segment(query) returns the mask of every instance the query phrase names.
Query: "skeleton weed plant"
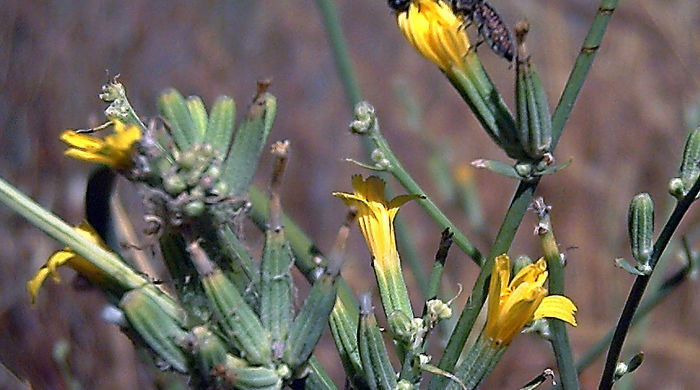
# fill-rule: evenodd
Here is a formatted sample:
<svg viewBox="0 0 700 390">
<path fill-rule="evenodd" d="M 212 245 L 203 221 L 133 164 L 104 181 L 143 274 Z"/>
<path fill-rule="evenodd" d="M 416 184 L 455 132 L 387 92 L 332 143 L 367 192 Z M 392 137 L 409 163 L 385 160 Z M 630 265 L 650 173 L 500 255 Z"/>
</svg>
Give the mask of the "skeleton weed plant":
<svg viewBox="0 0 700 390">
<path fill-rule="evenodd" d="M 139 347 L 147 349 L 161 368 L 185 374 L 192 388 L 278 389 L 283 387 L 321 389 L 337 388 L 312 353 L 328 322 L 346 374 L 346 386 L 360 389 L 477 388 L 495 367 L 513 339 L 526 327 L 546 336 L 553 346 L 561 388 L 579 389 L 577 373 L 608 345 L 610 350 L 599 388 L 605 389 L 641 364 L 641 354 L 619 363 L 620 349 L 632 322 L 648 312 L 693 270 L 693 250 L 685 243 L 688 266 L 662 284 L 646 301 L 641 301 L 649 279 L 682 218 L 700 192 L 700 128 L 688 135 L 679 174 L 668 186 L 678 204 L 655 240 L 653 203 L 649 194 L 640 194 L 631 201 L 628 221 L 633 263 L 619 258 L 615 263 L 637 277 L 615 331 L 575 365 L 564 324 L 576 325 L 576 305 L 565 295 L 562 257 L 550 221 L 551 207 L 533 194 L 540 180 L 568 166 L 554 164 L 554 149 L 618 1 L 603 0 L 556 109 L 550 112 L 547 96 L 524 42 L 529 26 L 522 22 L 515 27 L 515 41 L 495 9 L 485 1 L 388 0 L 401 32 L 416 50 L 439 67 L 489 135 L 514 163 L 478 159 L 472 164 L 519 181 L 517 190 L 491 248 L 484 256 L 426 194 L 402 166 L 382 134 L 374 107 L 360 100 L 350 70 L 344 69 L 345 84 L 356 103 L 350 130 L 367 141 L 371 162 L 357 165 L 394 176 L 409 194 L 386 199 L 384 181 L 377 176 L 353 176 L 351 192 L 332 193 L 351 208 L 330 255 L 324 258 L 294 222 L 282 213 L 280 187 L 290 145 L 287 141 L 273 143 L 274 166 L 268 196 L 250 184 L 275 119 L 276 101 L 263 81 L 237 127 L 234 101 L 226 96 L 217 99 L 208 112 L 199 96 L 184 97 L 175 90 L 166 90 L 158 99 L 162 120 L 143 121 L 129 103 L 123 86 L 116 79 L 104 86 L 100 98 L 108 104 L 105 124 L 90 130 L 66 130 L 59 138 L 68 145 L 65 156 L 101 165 L 90 178 L 86 194 L 86 219 L 73 228 L 0 179 L 0 200 L 67 247 L 53 254 L 26 284 L 32 301 L 36 300 L 48 275 L 59 281 L 57 268 L 68 265 L 104 292 L 115 309 L 109 317 Z M 151 242 L 158 247 L 172 284 L 156 283 L 122 253 L 112 211 L 104 200 L 112 197 L 117 174 L 141 188 Z M 395 219 L 400 206 L 410 201 L 417 202 L 444 231 L 421 305 L 411 302 L 397 245 Z M 448 251 L 453 242 L 482 269 L 448 338 L 444 353 L 434 361 L 426 352 L 432 330 L 459 309 L 440 298 L 442 274 Z M 351 221 L 356 219 L 370 251 L 386 327 L 377 324 L 370 294 L 359 294 L 359 304 L 339 273 Z M 503 58 L 514 63 L 515 116 L 510 110 L 488 76 L 464 28 L 475 23 L 479 35 Z M 511 262 L 507 251 L 528 207 L 535 211 L 543 256 L 535 262 L 523 255 Z M 251 218 L 264 232 L 265 242 L 259 262 L 253 259 L 237 230 L 242 219 Z M 297 267 L 313 286 L 301 307 L 294 312 L 292 267 Z M 328 28 L 340 63 L 347 63 L 338 28 Z M 318 0 L 329 27 L 335 25 L 332 2 Z M 548 369 L 522 388 L 534 389 L 555 373 Z M 486 304 L 486 323 L 480 331 L 472 332 L 476 317 Z M 459 359 L 471 333 L 475 341 Z M 109 129 L 113 132 L 101 138 L 97 133 Z"/>
</svg>

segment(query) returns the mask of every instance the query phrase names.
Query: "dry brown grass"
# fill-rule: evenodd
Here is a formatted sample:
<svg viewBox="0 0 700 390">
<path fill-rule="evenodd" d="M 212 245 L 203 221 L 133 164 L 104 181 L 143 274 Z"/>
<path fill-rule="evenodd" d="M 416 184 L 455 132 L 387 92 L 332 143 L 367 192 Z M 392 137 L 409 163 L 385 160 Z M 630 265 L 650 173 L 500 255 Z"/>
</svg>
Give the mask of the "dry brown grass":
<svg viewBox="0 0 700 390">
<path fill-rule="evenodd" d="M 294 148 L 282 203 L 324 250 L 328 249 L 345 209 L 329 192 L 350 187 L 350 175 L 359 169 L 341 161 L 346 156 L 360 157 L 359 141 L 345 131 L 351 115 L 335 70 L 319 16 L 313 1 L 266 2 L 258 1 L 60 1 L 28 2 L 8 0 L 0 8 L 0 174 L 71 223 L 81 220 L 81 192 L 88 166 L 62 158 L 57 136 L 62 129 L 99 122 L 102 106 L 95 95 L 106 78 L 104 70 L 121 74 L 133 103 L 142 115 L 154 115 L 156 93 L 170 85 L 187 94 L 199 93 L 208 103 L 219 93 L 235 96 L 240 112 L 252 95 L 257 77 L 271 76 L 280 107 L 272 138 L 289 138 Z M 648 190 L 657 202 L 657 220 L 662 221 L 671 202 L 664 186 L 676 171 L 686 129 L 683 120 L 684 108 L 698 101 L 700 86 L 700 3 L 696 0 L 621 2 L 556 154 L 560 162 L 573 157 L 574 163 L 564 171 L 543 181 L 539 191 L 553 207 L 556 234 L 564 247 L 577 247 L 568 252 L 567 287 L 580 308 L 578 328 L 570 332 L 577 357 L 616 321 L 632 279 L 611 265 L 613 257 L 629 256 L 625 231 L 628 200 L 636 193 Z M 36 389 L 63 387 L 49 352 L 58 339 L 67 339 L 72 347 L 70 362 L 76 377 L 88 388 L 118 389 L 148 387 L 152 378 L 116 327 L 104 325 L 97 317 L 103 300 L 98 293 L 72 290 L 68 271 L 62 285 L 47 284 L 32 310 L 23 284 L 58 245 L 0 206 L 0 248 L 4 272 L 0 273 L 0 362 L 22 377 L 30 378 Z M 425 170 L 426 148 L 408 126 L 394 90 L 396 80 L 406 80 L 423 106 L 423 118 L 437 139 L 451 146 L 451 163 L 455 166 L 479 157 L 503 159 L 440 73 L 405 44 L 382 0 L 342 1 L 341 17 L 364 96 L 377 107 L 385 133 L 400 158 L 430 194 L 436 190 Z M 700 381 L 700 307 L 697 284 L 689 283 L 674 293 L 663 308 L 656 311 L 633 345 L 647 352 L 647 360 L 633 380 L 638 388 L 694 388 Z M 597 4 L 594 0 L 533 1 L 493 1 L 509 23 L 526 17 L 533 26 L 529 44 L 554 105 Z M 519 337 L 485 388 L 516 388 L 553 363 L 548 347 L 532 337 Z M 512 194 L 513 182 L 485 172 L 476 173 L 492 236 Z M 432 258 L 440 233 L 413 204 L 401 211 L 417 232 L 416 243 L 426 261 Z M 371 287 L 366 249 L 355 232 L 344 275 L 359 288 Z M 512 95 L 512 69 L 485 49 L 482 60 L 506 97 Z M 452 251 L 449 262 L 451 280 L 469 285 L 477 270 L 457 249 Z M 537 241 L 530 235 L 533 219 L 528 215 L 512 252 L 538 256 Z M 594 388 L 601 371 L 599 363 L 583 375 L 584 388 Z M 265 184 L 269 163 L 265 157 L 257 181 Z M 322 350 L 323 361 L 335 362 L 333 350 Z M 0 387 L 10 388 L 12 383 L 0 374 Z M 668 256 L 669 268 L 676 267 L 673 256 Z M 697 211 L 687 218 L 697 223 Z M 688 222 L 680 230 L 692 230 Z"/>
</svg>

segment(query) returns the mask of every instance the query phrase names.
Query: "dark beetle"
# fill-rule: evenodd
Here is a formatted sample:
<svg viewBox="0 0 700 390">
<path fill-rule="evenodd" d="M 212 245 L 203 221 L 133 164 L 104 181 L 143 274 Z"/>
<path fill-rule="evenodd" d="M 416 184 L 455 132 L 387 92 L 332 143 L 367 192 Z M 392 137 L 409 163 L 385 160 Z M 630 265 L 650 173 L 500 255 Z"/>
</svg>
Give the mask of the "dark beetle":
<svg viewBox="0 0 700 390">
<path fill-rule="evenodd" d="M 472 22 L 476 24 L 479 33 L 495 53 L 511 62 L 514 55 L 514 45 L 512 37 L 506 24 L 494 8 L 494 7 L 484 0 L 450 0 L 450 4 L 454 13 L 458 14 L 464 17 L 466 22 Z M 395 3 L 400 1 L 394 0 Z"/>
<path fill-rule="evenodd" d="M 408 10 L 409 7 L 412 0 L 387 0 L 387 5 L 398 13 L 404 12 Z"/>
</svg>

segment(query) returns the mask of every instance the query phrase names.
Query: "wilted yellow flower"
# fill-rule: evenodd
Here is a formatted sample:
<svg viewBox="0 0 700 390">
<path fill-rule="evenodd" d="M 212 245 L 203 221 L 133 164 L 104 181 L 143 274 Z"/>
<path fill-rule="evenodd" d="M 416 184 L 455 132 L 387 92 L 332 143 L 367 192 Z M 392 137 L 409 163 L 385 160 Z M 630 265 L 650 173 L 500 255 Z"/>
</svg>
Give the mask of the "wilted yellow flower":
<svg viewBox="0 0 700 390">
<path fill-rule="evenodd" d="M 547 296 L 547 290 L 543 285 L 548 275 L 546 262 L 541 258 L 537 263 L 528 265 L 523 268 L 510 281 L 510 264 L 508 256 L 504 254 L 495 259 L 491 278 L 489 291 L 487 321 L 483 334 L 493 343 L 500 346 L 508 345 L 516 334 L 520 332 L 527 322 L 544 317 L 557 318 L 576 327 L 575 313 L 578 309 L 569 298 L 558 295 Z"/>
<path fill-rule="evenodd" d="M 454 14 L 450 6 L 442 0 L 415 0 L 410 3 L 407 11 L 397 13 L 397 22 L 400 29 L 408 41 L 424 56 L 435 63 L 445 72 L 449 72 L 452 67 L 462 68 L 464 64 L 464 59 L 470 48 L 470 43 L 463 27 L 464 19 Z"/>
<path fill-rule="evenodd" d="M 66 247 L 62 250 L 57 251 L 50 256 L 45 265 L 42 266 L 32 279 L 27 282 L 27 288 L 31 296 L 32 303 L 34 303 L 39 290 L 47 276 L 51 275 L 56 282 L 60 282 L 60 278 L 57 269 L 63 265 L 67 265 L 94 282 L 99 282 L 102 278 L 102 274 L 93 264 L 77 254 L 71 249 Z M 109 249 L 98 234 L 87 222 L 84 221 L 79 225 L 74 228 L 78 233 L 90 241 L 106 249 Z"/>
<path fill-rule="evenodd" d="M 140 140 L 142 135 L 140 128 L 135 125 L 126 125 L 122 122 L 116 119 L 112 121 L 114 129 L 114 134 L 107 135 L 104 140 L 84 133 L 80 133 L 73 130 L 65 130 L 59 138 L 71 148 L 65 151 L 65 155 L 73 158 L 90 162 L 105 164 L 117 169 L 121 169 L 128 168 L 131 164 L 131 156 L 132 148 L 136 142 Z"/>
<path fill-rule="evenodd" d="M 356 207 L 358 224 L 372 255 L 374 268 L 378 283 L 384 299 L 390 299 L 387 315 L 394 310 L 403 310 L 407 314 L 411 313 L 407 293 L 400 292 L 405 286 L 401 272 L 399 255 L 396 247 L 393 221 L 400 206 L 409 201 L 420 197 L 420 195 L 400 195 L 389 201 L 384 198 L 385 182 L 376 176 L 369 176 L 366 181 L 359 175 L 355 175 L 352 179 L 354 193 L 334 192 L 333 195 L 342 199 L 347 205 Z M 386 308 L 388 302 L 383 302 Z M 385 296 L 384 292 L 389 292 Z"/>
</svg>

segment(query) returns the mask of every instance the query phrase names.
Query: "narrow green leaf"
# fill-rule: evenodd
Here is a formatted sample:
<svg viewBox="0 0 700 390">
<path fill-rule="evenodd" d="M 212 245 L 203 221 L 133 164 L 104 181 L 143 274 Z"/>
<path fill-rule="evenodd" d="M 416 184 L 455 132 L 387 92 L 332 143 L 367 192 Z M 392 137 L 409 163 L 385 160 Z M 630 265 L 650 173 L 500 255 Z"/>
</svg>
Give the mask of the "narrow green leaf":
<svg viewBox="0 0 700 390">
<path fill-rule="evenodd" d="M 204 138 L 208 124 L 208 118 L 205 106 L 202 100 L 199 96 L 189 96 L 186 101 L 186 103 L 193 125 L 193 131 L 191 137 L 193 143 L 200 143 Z"/>
<path fill-rule="evenodd" d="M 360 326 L 358 332 L 358 342 L 361 359 L 364 370 L 364 375 L 370 388 L 374 390 L 391 390 L 396 389 L 397 383 L 396 374 L 391 364 L 387 350 L 383 340 L 374 315 L 370 296 L 367 294 L 361 297 L 362 305 L 362 310 L 360 316 Z"/>
<path fill-rule="evenodd" d="M 292 278 L 290 273 L 293 263 L 293 257 L 289 245 L 284 236 L 284 232 L 282 228 L 275 229 L 269 228 L 266 233 L 266 241 L 262 256 L 260 282 L 260 317 L 262 324 L 269 333 L 273 345 L 281 345 L 287 338 L 287 333 L 292 322 L 293 303 L 292 298 Z"/>
<path fill-rule="evenodd" d="M 181 94 L 176 90 L 171 88 L 163 92 L 158 99 L 158 105 L 162 116 L 166 119 L 176 147 L 182 151 L 188 150 L 195 139 L 194 135 L 195 131 L 193 122 L 185 100 Z"/>
<path fill-rule="evenodd" d="M 229 185 L 234 196 L 242 195 L 247 191 L 257 167 L 258 161 L 273 124 L 276 112 L 276 100 L 273 95 L 263 92 L 255 98 L 237 132 L 230 151 L 224 163 L 224 172 L 222 177 Z"/>
<path fill-rule="evenodd" d="M 337 288 L 335 283 L 336 277 L 332 275 L 324 274 L 314 283 L 313 287 L 294 321 L 290 330 L 284 354 L 284 360 L 294 371 L 302 366 L 310 357 L 327 324 L 335 303 Z"/>
<path fill-rule="evenodd" d="M 236 108 L 234 100 L 227 96 L 219 96 L 214 103 L 211 110 L 205 136 L 205 142 L 212 146 L 221 153 L 222 156 L 225 156 L 229 150 L 234 134 L 234 127 Z"/>
</svg>

